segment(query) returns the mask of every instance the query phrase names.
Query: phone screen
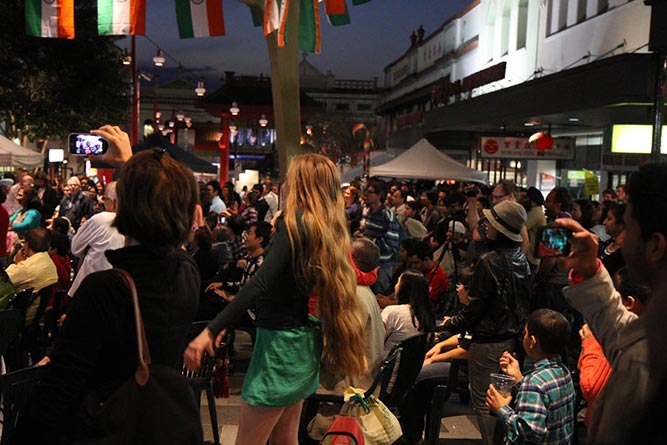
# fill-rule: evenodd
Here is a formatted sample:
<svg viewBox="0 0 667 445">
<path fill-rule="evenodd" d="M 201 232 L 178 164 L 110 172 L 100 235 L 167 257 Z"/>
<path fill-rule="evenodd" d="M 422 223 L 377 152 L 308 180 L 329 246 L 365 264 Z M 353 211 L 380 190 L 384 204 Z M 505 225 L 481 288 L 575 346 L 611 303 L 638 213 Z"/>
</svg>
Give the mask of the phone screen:
<svg viewBox="0 0 667 445">
<path fill-rule="evenodd" d="M 557 256 L 568 256 L 570 249 L 572 235 L 572 231 L 561 227 L 553 227 L 543 226 L 538 228 L 536 240 L 536 249 L 535 256 L 539 258 Z"/>
<path fill-rule="evenodd" d="M 69 153 L 76 155 L 103 155 L 108 149 L 108 141 L 98 135 L 81 133 L 74 133 L 69 135 Z"/>
</svg>

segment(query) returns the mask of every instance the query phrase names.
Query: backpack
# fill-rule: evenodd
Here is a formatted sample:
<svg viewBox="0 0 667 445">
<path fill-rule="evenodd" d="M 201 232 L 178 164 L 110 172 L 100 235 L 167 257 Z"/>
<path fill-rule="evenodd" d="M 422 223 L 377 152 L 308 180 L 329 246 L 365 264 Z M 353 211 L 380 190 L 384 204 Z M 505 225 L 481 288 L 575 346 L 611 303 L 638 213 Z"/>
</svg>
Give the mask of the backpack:
<svg viewBox="0 0 667 445">
<path fill-rule="evenodd" d="M 113 269 L 124 278 L 132 295 L 135 323 L 137 335 L 138 365 L 135 373 L 107 398 L 102 400 L 93 393 L 86 395 L 79 414 L 78 430 L 73 445 L 151 444 L 167 443 L 200 445 L 203 441 L 203 434 L 200 420 L 198 403 L 185 377 L 171 367 L 151 363 L 148 347 L 134 282 L 128 273 L 119 269 Z"/>
</svg>

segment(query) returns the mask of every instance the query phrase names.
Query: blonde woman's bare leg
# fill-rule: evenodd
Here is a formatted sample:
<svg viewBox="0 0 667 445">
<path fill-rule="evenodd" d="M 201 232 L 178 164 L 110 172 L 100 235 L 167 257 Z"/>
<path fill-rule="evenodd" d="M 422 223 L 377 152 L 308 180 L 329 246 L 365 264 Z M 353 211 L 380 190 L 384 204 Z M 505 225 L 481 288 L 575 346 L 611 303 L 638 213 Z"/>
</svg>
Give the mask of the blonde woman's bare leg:
<svg viewBox="0 0 667 445">
<path fill-rule="evenodd" d="M 298 445 L 298 432 L 303 400 L 290 406 L 284 408 L 284 410 L 273 430 L 270 436 L 270 441 L 271 445 Z"/>
<path fill-rule="evenodd" d="M 285 408 L 275 408 L 251 406 L 242 400 L 241 405 L 236 445 L 266 445 L 270 435 L 284 412 Z"/>
</svg>

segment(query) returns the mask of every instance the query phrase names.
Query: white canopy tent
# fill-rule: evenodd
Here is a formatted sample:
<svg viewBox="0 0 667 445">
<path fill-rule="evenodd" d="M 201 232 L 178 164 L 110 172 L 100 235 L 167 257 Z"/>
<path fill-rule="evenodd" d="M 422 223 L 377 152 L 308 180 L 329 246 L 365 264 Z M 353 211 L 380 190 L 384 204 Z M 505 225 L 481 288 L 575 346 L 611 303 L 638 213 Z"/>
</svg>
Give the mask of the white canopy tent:
<svg viewBox="0 0 667 445">
<path fill-rule="evenodd" d="M 460 181 L 488 183 L 487 173 L 470 168 L 454 160 L 434 147 L 428 140 L 423 138 L 403 153 L 387 163 L 370 168 L 370 176 L 394 178 L 421 179 L 452 179 Z"/>
<path fill-rule="evenodd" d="M 37 167 L 42 166 L 44 159 L 42 154 L 20 146 L 4 136 L 0 135 L 0 165 L 31 169 Z"/>
<path fill-rule="evenodd" d="M 386 151 L 372 151 L 370 163 L 371 167 L 381 165 L 394 159 L 394 155 Z M 363 164 L 360 164 L 353 168 L 352 168 L 343 174 L 341 179 L 343 183 L 349 183 L 360 177 L 364 174 L 363 169 Z"/>
</svg>

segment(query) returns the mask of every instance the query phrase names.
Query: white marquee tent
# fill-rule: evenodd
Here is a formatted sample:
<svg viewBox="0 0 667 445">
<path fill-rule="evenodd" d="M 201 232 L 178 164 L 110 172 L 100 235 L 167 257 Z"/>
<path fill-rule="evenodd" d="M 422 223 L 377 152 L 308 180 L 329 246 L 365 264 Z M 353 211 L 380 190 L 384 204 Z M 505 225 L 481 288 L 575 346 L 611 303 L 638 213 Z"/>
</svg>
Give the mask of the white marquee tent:
<svg viewBox="0 0 667 445">
<path fill-rule="evenodd" d="M 370 163 L 371 167 L 381 165 L 386 163 L 391 160 L 396 156 L 386 151 L 372 151 Z M 363 164 L 360 164 L 346 172 L 342 176 L 342 183 L 349 183 L 353 181 L 359 177 L 363 175 Z"/>
<path fill-rule="evenodd" d="M 370 176 L 394 178 L 421 179 L 452 179 L 460 181 L 487 183 L 488 179 L 487 173 L 470 168 L 458 162 L 441 152 L 426 140 L 423 138 L 403 153 L 387 163 L 370 168 Z"/>
<path fill-rule="evenodd" d="M 42 154 L 31 150 L 14 143 L 14 142 L 0 134 L 0 165 L 21 168 L 25 168 L 29 169 L 41 166 L 43 164 L 44 158 Z"/>
</svg>

